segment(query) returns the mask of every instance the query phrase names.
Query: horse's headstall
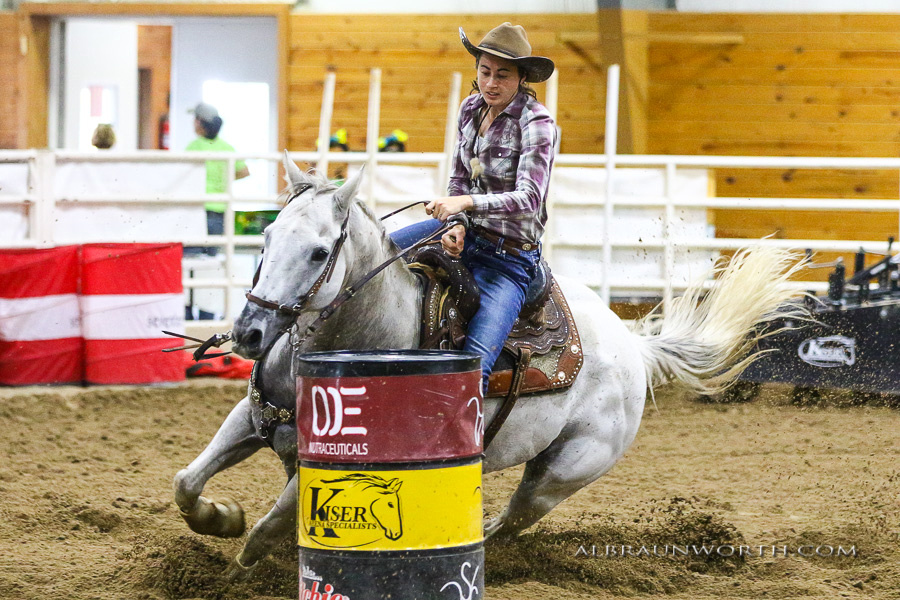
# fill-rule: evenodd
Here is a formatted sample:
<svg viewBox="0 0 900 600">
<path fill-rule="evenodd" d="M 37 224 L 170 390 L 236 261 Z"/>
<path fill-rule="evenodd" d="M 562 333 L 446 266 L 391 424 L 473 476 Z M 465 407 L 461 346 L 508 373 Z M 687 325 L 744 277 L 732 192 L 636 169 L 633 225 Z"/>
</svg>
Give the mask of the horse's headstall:
<svg viewBox="0 0 900 600">
<path fill-rule="evenodd" d="M 285 207 L 289 204 L 295 199 L 310 189 L 314 188 L 313 184 L 305 183 L 299 186 L 299 188 L 292 190 L 290 194 L 285 202 Z"/>
</svg>

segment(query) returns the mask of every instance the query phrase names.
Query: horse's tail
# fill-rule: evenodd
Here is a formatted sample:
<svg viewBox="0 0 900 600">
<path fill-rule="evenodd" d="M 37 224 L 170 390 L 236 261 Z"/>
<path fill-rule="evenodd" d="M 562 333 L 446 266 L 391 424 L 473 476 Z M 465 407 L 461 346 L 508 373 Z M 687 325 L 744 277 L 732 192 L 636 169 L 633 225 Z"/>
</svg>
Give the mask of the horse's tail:
<svg viewBox="0 0 900 600">
<path fill-rule="evenodd" d="M 779 318 L 809 319 L 808 311 L 799 302 L 787 302 L 798 290 L 788 282 L 792 275 L 805 266 L 806 261 L 800 260 L 791 252 L 770 247 L 759 247 L 738 251 L 725 267 L 718 265 L 714 272 L 718 277 L 709 293 L 703 297 L 704 287 L 702 282 L 693 285 L 681 296 L 672 300 L 665 308 L 665 315 L 660 315 L 656 310 L 636 323 L 634 330 L 642 342 L 640 346 L 647 374 L 648 385 L 652 388 L 667 381 L 672 381 L 703 395 L 719 392 L 735 380 L 761 353 L 751 351 L 759 339 L 775 333 L 771 328 L 765 332 L 765 325 Z"/>
</svg>

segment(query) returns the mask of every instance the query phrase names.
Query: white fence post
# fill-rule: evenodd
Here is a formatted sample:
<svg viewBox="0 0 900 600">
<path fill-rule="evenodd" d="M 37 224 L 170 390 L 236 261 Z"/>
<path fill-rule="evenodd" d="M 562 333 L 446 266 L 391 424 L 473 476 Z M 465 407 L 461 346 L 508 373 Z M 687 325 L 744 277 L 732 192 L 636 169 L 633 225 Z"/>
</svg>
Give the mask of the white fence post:
<svg viewBox="0 0 900 600">
<path fill-rule="evenodd" d="M 548 195 L 546 208 L 547 212 L 547 226 L 543 236 L 542 247 L 542 255 L 547 261 L 551 260 L 553 253 L 553 242 L 556 232 L 555 220 L 553 217 L 555 211 L 554 174 L 555 171 L 551 170 Z M 546 106 L 551 117 L 555 123 L 558 123 L 558 81 L 559 77 L 558 70 L 554 70 L 546 85 Z M 557 138 L 554 151 L 558 151 L 561 142 Z M 559 135 L 561 131 L 557 125 L 556 131 Z"/>
<path fill-rule="evenodd" d="M 376 170 L 378 158 L 378 144 L 380 121 L 381 87 L 381 69 L 375 68 L 370 71 L 370 81 L 366 146 L 368 171 L 366 175 L 367 179 L 367 203 L 374 212 L 376 208 L 375 187 L 376 177 Z"/>
<path fill-rule="evenodd" d="M 224 218 L 224 228 L 223 233 L 225 237 L 224 252 L 225 250 L 224 274 L 227 284 L 223 289 L 224 297 L 223 320 L 228 321 L 231 317 L 231 289 L 234 284 L 235 223 L 234 196 L 234 190 L 236 159 L 230 156 L 227 163 L 226 192 L 227 197 Z"/>
<path fill-rule="evenodd" d="M 317 169 L 320 173 L 327 175 L 328 163 L 328 154 L 330 149 L 331 125 L 335 93 L 336 75 L 334 71 L 328 71 L 325 77 L 320 117 L 320 121 L 317 152 L 318 152 Z"/>
<path fill-rule="evenodd" d="M 663 222 L 663 242 L 664 246 L 663 273 L 664 284 L 663 295 L 663 310 L 667 309 L 673 297 L 673 289 L 672 280 L 674 276 L 674 248 L 672 236 L 674 217 L 674 199 L 677 168 L 673 162 L 667 162 L 665 166 L 665 202 Z"/>
<path fill-rule="evenodd" d="M 619 81 L 619 65 L 613 64 L 608 68 L 606 103 L 605 138 L 606 172 L 606 195 L 604 205 L 603 245 L 603 277 L 601 289 L 601 298 L 609 305 L 611 296 L 612 244 L 611 236 L 614 204 L 614 177 L 616 164 L 618 113 Z"/>
<path fill-rule="evenodd" d="M 35 187 L 34 193 L 35 199 L 32 236 L 36 243 L 42 246 L 49 246 L 53 245 L 56 204 L 55 179 L 56 163 L 56 156 L 54 152 L 47 150 L 38 151 L 34 164 L 36 171 L 34 179 Z"/>
<path fill-rule="evenodd" d="M 444 157 L 438 168 L 438 178 L 436 183 L 437 187 L 435 194 L 439 196 L 445 195 L 448 187 L 451 167 L 450 161 L 452 160 L 454 148 L 457 140 L 457 115 L 459 110 L 461 87 L 461 73 L 455 71 L 452 75 L 447 107 L 444 142 Z"/>
</svg>

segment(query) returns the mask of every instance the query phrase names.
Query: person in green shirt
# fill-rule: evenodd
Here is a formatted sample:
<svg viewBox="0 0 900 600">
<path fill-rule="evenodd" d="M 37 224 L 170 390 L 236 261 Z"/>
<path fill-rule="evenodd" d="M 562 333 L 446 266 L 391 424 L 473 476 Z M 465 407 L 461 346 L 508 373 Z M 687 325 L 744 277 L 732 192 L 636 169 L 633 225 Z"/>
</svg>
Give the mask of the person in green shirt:
<svg viewBox="0 0 900 600">
<path fill-rule="evenodd" d="M 235 148 L 227 142 L 218 137 L 223 122 L 216 108 L 209 104 L 201 102 L 191 111 L 194 115 L 194 128 L 198 137 L 186 147 L 186 151 L 196 151 L 211 152 L 220 151 L 235 152 Z M 206 192 L 210 194 L 220 194 L 226 192 L 227 182 L 227 162 L 221 161 L 206 161 Z M 225 203 L 219 202 L 210 202 L 205 204 L 207 215 L 208 235 L 220 235 L 224 233 L 224 221 Z M 235 180 L 249 176 L 249 171 L 244 160 L 236 160 L 235 165 Z"/>
</svg>

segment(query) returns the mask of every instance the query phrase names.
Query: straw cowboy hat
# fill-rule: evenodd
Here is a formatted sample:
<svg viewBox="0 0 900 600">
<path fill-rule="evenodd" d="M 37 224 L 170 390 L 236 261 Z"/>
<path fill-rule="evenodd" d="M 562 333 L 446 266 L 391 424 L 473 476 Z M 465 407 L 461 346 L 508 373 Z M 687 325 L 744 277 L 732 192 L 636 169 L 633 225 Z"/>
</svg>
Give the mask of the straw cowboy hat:
<svg viewBox="0 0 900 600">
<path fill-rule="evenodd" d="M 555 68 L 553 61 L 545 57 L 531 55 L 532 50 L 524 28 L 519 25 L 513 26 L 510 22 L 505 22 L 487 33 L 478 46 L 474 46 L 468 39 L 461 26 L 458 31 L 462 42 L 470 54 L 477 57 L 482 53 L 486 53 L 506 59 L 525 69 L 527 74 L 526 81 L 536 83 L 547 80 L 552 74 Z"/>
</svg>

